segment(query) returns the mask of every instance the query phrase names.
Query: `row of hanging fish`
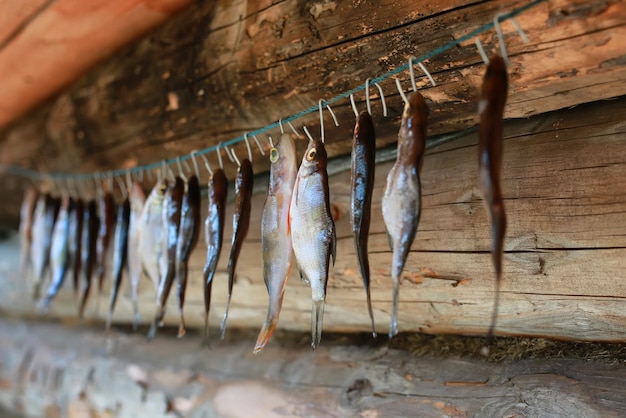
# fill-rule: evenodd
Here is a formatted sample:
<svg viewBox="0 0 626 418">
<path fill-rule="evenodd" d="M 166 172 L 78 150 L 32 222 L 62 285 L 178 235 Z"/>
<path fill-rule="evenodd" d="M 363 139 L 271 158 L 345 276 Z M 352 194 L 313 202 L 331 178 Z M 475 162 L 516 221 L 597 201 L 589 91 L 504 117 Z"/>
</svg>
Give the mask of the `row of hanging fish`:
<svg viewBox="0 0 626 418">
<path fill-rule="evenodd" d="M 157 291 L 155 316 L 147 338 L 153 338 L 166 313 L 166 304 L 172 285 L 176 283 L 180 322 L 178 337 L 185 335 L 184 306 L 190 254 L 198 243 L 201 226 L 199 173 L 186 179 L 182 173 L 161 176 L 147 198 L 138 182 L 128 181 L 123 201 L 117 207 L 110 191 L 102 191 L 97 198 L 86 201 L 66 195 L 58 199 L 47 193 L 38 195 L 34 188 L 27 191 L 21 212 L 22 272 L 31 271 L 35 280 L 34 295 L 40 302 L 42 310 L 46 311 L 71 270 L 75 294 L 80 290 L 79 316 L 82 320 L 95 274 L 101 292 L 106 270 L 106 253 L 113 236 L 112 288 L 106 327 L 110 326 L 124 270 L 128 271 L 135 316 L 133 325 L 138 326 L 138 286 L 144 271 Z M 269 298 L 267 314 L 254 349 L 255 354 L 266 345 L 277 326 L 287 280 L 294 263 L 303 281 L 310 285 L 312 298 L 311 327 L 313 349 L 320 343 L 330 263 L 335 260 L 336 234 L 330 207 L 326 152 L 323 139 L 311 138 L 298 169 L 295 141 L 284 132 L 270 150 L 270 174 L 261 227 L 263 272 Z M 382 201 L 382 214 L 392 252 L 391 271 L 393 294 L 389 338 L 396 336 L 400 279 L 418 228 L 422 196 L 420 174 L 426 148 L 428 108 L 422 95 L 415 90 L 406 97 L 398 138 L 397 158 L 388 175 Z M 479 105 L 479 161 L 480 183 L 492 226 L 492 250 L 497 289 L 492 321 L 489 332 L 491 338 L 495 324 L 502 271 L 502 257 L 506 220 L 499 180 L 502 156 L 502 121 L 507 92 L 506 64 L 497 55 L 488 64 Z M 351 223 L 373 333 L 376 337 L 370 292 L 370 270 L 368 258 L 368 243 L 375 164 L 376 140 L 374 126 L 369 110 L 356 113 L 352 152 Z M 206 260 L 203 270 L 205 313 L 205 339 L 208 343 L 212 286 L 223 243 L 228 182 L 222 168 L 220 155 L 220 168 L 212 172 L 208 184 L 208 210 L 204 224 Z M 231 247 L 228 263 L 228 291 L 226 308 L 221 325 L 222 338 L 226 327 L 238 259 L 249 229 L 254 176 L 250 158 L 239 161 L 233 153 L 238 169 L 235 181 L 235 198 Z M 42 298 L 40 293 L 48 274 L 52 277 Z"/>
</svg>

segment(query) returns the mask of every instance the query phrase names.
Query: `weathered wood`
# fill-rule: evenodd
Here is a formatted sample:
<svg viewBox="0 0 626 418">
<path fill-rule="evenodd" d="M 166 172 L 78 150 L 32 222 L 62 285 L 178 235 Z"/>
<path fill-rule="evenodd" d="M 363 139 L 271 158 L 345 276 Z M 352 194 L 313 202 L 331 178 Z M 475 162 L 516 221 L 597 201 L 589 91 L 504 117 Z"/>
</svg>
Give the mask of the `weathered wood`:
<svg viewBox="0 0 626 418">
<path fill-rule="evenodd" d="M 191 4 L 193 0 L 100 0 L 87 2 L 79 0 L 39 1 L 11 0 L 0 5 L 0 23 L 8 23 L 0 28 L 0 89 L 3 98 L 0 104 L 0 127 L 4 126 L 74 81 L 89 69 L 122 46 L 134 40 L 165 21 L 180 10 Z"/>
<path fill-rule="evenodd" d="M 626 99 L 589 104 L 569 110 L 506 123 L 503 180 L 509 224 L 506 238 L 502 304 L 496 332 L 500 334 L 540 336 L 575 340 L 626 341 L 626 282 L 622 279 L 626 257 L 626 183 L 620 180 L 626 176 L 626 126 L 623 119 Z M 484 334 L 492 307 L 494 280 L 489 252 L 490 242 L 486 213 L 477 188 L 476 133 L 428 151 L 422 173 L 424 194 L 422 218 L 401 288 L 399 330 L 431 333 Z M 324 327 L 326 331 L 367 331 L 370 326 L 349 223 L 349 171 L 330 177 L 331 203 L 340 215 L 336 223 L 338 234 L 338 258 L 330 278 Z M 268 298 L 263 284 L 260 241 L 260 220 L 264 194 L 254 195 L 252 226 L 240 260 L 229 319 L 230 327 L 261 327 Z M 372 297 L 378 332 L 387 333 L 391 300 L 390 255 L 380 212 L 380 198 L 390 162 L 377 166 L 370 253 L 373 270 Z M 308 330 L 310 326 L 310 289 L 292 272 L 279 325 L 283 329 Z M 201 272 L 206 252 L 201 244 L 192 256 L 186 308 L 187 325 L 200 328 L 203 323 Z M 10 265 L 0 293 L 0 308 L 18 315 L 32 315 L 35 306 L 28 299 L 30 284 L 17 278 Z M 225 269 L 230 245 L 232 207 L 227 210 L 226 240 L 215 281 L 211 323 L 217 325 L 223 313 L 226 291 Z M 67 319 L 76 316 L 69 287 L 53 305 L 51 317 Z M 141 312 L 145 322 L 154 315 L 154 292 L 146 280 L 142 289 Z M 114 318 L 129 323 L 133 317 L 126 290 Z M 171 296 L 166 323 L 177 324 L 175 298 Z M 103 318 L 103 302 L 98 314 L 92 301 L 88 314 L 93 318 Z M 17 244 L 4 249 L 14 253 L 5 260 L 17 260 Z"/>
<path fill-rule="evenodd" d="M 119 334 L 107 340 L 102 333 L 86 329 L 71 329 L 51 324 L 15 323 L 3 319 L 0 324 L 0 405 L 30 417 L 170 417 L 307 417 L 351 416 L 358 417 L 416 416 L 425 417 L 492 417 L 515 416 L 540 417 L 620 417 L 626 414 L 626 390 L 621 382 L 626 378 L 624 365 L 563 358 L 550 359 L 540 358 L 494 363 L 466 356 L 459 358 L 433 353 L 417 357 L 404 350 L 352 342 L 323 346 L 311 353 L 307 344 L 273 345 L 257 356 L 252 356 L 253 336 L 243 335 L 207 350 L 200 348 L 200 338 L 192 336 L 181 341 L 164 335 L 149 344 L 142 337 Z"/>
<path fill-rule="evenodd" d="M 80 171 L 115 168 L 146 163 L 208 146 L 258 128 L 329 98 L 405 62 L 410 55 L 421 55 L 492 20 L 494 14 L 521 6 L 526 1 L 474 2 L 387 0 L 380 2 L 317 1 L 304 3 L 293 0 L 278 2 L 223 1 L 198 3 L 146 39 L 118 53 L 50 104 L 0 133 L 3 162 L 17 163 L 45 170 Z M 506 45 L 511 57 L 511 92 L 506 111 L 507 117 L 527 116 L 626 93 L 626 68 L 623 64 L 623 41 L 626 36 L 626 6 L 625 2 L 546 2 L 528 11 L 517 19 L 531 39 L 524 45 L 510 24 L 504 23 Z M 432 108 L 430 134 L 455 131 L 476 124 L 476 93 L 484 68 L 472 41 L 425 62 L 439 84 L 432 88 L 418 70 L 418 83 Z M 393 81 L 382 83 L 390 105 L 390 119 L 382 120 L 379 103 L 374 103 L 380 146 L 393 143 L 401 105 Z M 342 127 L 328 128 L 330 156 L 349 153 L 353 116 L 347 100 L 334 106 Z M 494 31 L 480 36 L 490 54 L 499 51 Z M 268 168 L 263 159 L 255 152 L 255 166 L 258 172 Z M 315 115 L 298 121 L 316 130 Z M 408 89 L 408 73 L 399 74 L 404 86 Z M 17 214 L 16 205 L 3 217 Z M 362 109 L 363 93 L 356 96 Z"/>
</svg>

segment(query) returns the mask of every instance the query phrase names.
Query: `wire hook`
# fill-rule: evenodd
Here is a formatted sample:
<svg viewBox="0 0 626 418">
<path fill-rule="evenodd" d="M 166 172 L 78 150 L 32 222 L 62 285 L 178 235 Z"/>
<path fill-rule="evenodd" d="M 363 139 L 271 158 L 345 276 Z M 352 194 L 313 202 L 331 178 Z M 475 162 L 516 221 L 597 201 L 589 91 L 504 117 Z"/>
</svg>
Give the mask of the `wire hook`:
<svg viewBox="0 0 626 418">
<path fill-rule="evenodd" d="M 377 88 L 379 91 L 380 96 L 382 104 L 383 110 L 383 116 L 386 117 L 387 117 L 387 109 L 386 102 L 383 90 L 379 83 L 374 83 Z"/>
<path fill-rule="evenodd" d="M 248 154 L 248 158 L 251 162 L 252 160 L 252 153 L 248 135 L 248 132 L 247 132 L 245 133 L 244 134 L 244 139 L 247 149 Z M 231 150 L 232 152 L 232 147 Z"/>
<path fill-rule="evenodd" d="M 400 82 L 398 78 L 395 78 L 395 80 L 398 92 L 399 92 L 405 104 L 408 102 L 407 96 L 405 94 L 401 86 Z"/>
<path fill-rule="evenodd" d="M 257 136 L 256 135 L 252 135 L 253 138 L 256 144 L 259 149 L 259 150 L 263 157 L 264 156 L 266 155 L 264 150 L 260 143 L 260 142 Z"/>
<path fill-rule="evenodd" d="M 219 167 L 223 170 L 223 163 L 221 151 L 222 142 L 218 143 L 218 144 L 216 149 L 217 153 Z"/>
<path fill-rule="evenodd" d="M 303 129 L 310 141 L 314 141 L 313 137 L 312 136 L 309 132 L 306 126 L 303 126 Z"/>
<path fill-rule="evenodd" d="M 480 55 L 484 63 L 487 64 L 489 63 L 489 59 L 485 51 L 481 42 L 478 38 L 475 38 L 475 44 Z"/>
<path fill-rule="evenodd" d="M 356 117 L 358 118 L 359 115 L 358 110 L 355 103 L 354 96 L 353 94 L 350 94 L 350 100 L 352 109 Z"/>
<path fill-rule="evenodd" d="M 190 157 L 192 161 L 192 163 L 194 167 L 194 173 L 197 178 L 200 179 L 199 169 L 198 166 L 196 156 L 197 150 L 192 150 L 190 154 Z"/>
<path fill-rule="evenodd" d="M 114 178 L 118 184 L 119 187 L 122 194 L 123 200 L 126 200 L 128 196 L 128 192 L 126 187 L 122 179 L 118 176 L 114 177 Z"/>
<path fill-rule="evenodd" d="M 236 163 L 238 167 L 241 167 L 241 163 L 237 156 L 236 155 L 233 149 L 228 147 L 229 146 L 225 146 L 225 149 L 231 161 Z"/>
<path fill-rule="evenodd" d="M 409 69 L 412 86 L 414 92 L 417 92 L 417 87 L 415 78 L 414 67 L 413 61 L 418 59 L 414 56 L 410 56 L 408 63 Z M 418 61 L 417 64 L 427 77 L 433 87 L 437 85 L 436 84 L 433 78 L 430 73 L 422 63 L 421 61 Z"/>
<path fill-rule="evenodd" d="M 178 173 L 181 178 L 186 182 L 187 182 L 187 178 L 183 172 L 180 156 L 177 156 L 176 158 L 176 162 L 178 169 Z"/>
</svg>

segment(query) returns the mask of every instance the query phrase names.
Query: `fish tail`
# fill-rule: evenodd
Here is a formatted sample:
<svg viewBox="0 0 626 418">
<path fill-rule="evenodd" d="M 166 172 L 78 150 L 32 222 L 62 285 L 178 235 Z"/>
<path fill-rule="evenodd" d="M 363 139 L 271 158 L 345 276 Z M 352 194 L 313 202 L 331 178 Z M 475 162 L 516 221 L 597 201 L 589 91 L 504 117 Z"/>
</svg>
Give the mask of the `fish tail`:
<svg viewBox="0 0 626 418">
<path fill-rule="evenodd" d="M 503 202 L 500 200 L 489 206 L 490 210 L 492 225 L 492 249 L 491 249 L 496 279 L 495 296 L 493 309 L 490 326 L 487 334 L 486 343 L 489 347 L 493 342 L 493 337 L 495 329 L 500 300 L 500 292 L 502 277 L 502 264 L 504 241 L 506 229 L 506 215 Z"/>
<path fill-rule="evenodd" d="M 138 302 L 136 298 L 134 298 L 133 301 L 134 318 L 133 319 L 133 331 L 137 331 L 138 328 L 140 323 L 140 318 Z"/>
<path fill-rule="evenodd" d="M 229 291 L 225 312 L 221 323 L 220 330 L 220 339 L 224 340 L 225 334 L 227 321 L 230 303 L 231 301 L 231 297 L 232 293 L 230 292 Z"/>
<path fill-rule="evenodd" d="M 157 310 L 157 314 L 156 314 L 150 329 L 147 335 L 147 340 L 152 340 L 155 336 L 158 328 L 162 322 L 165 315 L 166 308 L 163 306 L 158 306 Z"/>
<path fill-rule="evenodd" d="M 263 325 L 258 336 L 253 353 L 256 354 L 260 352 L 265 346 L 269 341 L 274 332 L 278 322 L 279 316 L 277 311 L 270 309 Z"/>
<path fill-rule="evenodd" d="M 79 319 L 80 323 L 82 323 L 84 319 L 84 313 L 86 305 L 89 295 L 91 287 L 91 281 L 87 281 L 89 282 L 86 282 L 81 296 L 79 307 Z"/>
<path fill-rule="evenodd" d="M 313 350 L 318 346 L 321 340 L 323 324 L 323 318 L 325 303 L 325 299 L 315 300 L 314 299 L 311 320 L 312 318 L 312 343 L 311 345 Z"/>
<path fill-rule="evenodd" d="M 208 347 L 210 346 L 209 339 L 209 317 L 208 312 L 205 312 L 204 332 L 204 339 L 202 345 L 204 347 Z"/>
<path fill-rule="evenodd" d="M 186 334 L 186 330 L 184 317 L 183 315 L 182 308 L 180 311 L 180 323 L 179 325 L 177 337 L 180 338 L 181 338 Z"/>
<path fill-rule="evenodd" d="M 398 326 L 397 322 L 398 314 L 399 292 L 399 273 L 394 271 L 392 275 L 393 287 L 392 312 L 390 325 L 388 335 L 390 339 L 398 334 Z"/>
<path fill-rule="evenodd" d="M 358 233 L 355 236 L 355 245 L 363 282 L 366 293 L 366 295 L 368 310 L 371 322 L 373 338 L 377 338 L 377 334 L 375 328 L 375 324 L 371 300 L 370 283 L 370 271 L 367 246 L 367 242 L 362 243 Z"/>
</svg>

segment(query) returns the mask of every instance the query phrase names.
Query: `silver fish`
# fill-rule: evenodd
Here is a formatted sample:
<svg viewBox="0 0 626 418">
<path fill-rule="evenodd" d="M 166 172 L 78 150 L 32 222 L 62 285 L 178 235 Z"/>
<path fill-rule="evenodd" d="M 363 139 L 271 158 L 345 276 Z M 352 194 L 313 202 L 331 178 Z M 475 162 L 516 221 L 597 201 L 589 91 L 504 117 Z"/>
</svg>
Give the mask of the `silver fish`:
<svg viewBox="0 0 626 418">
<path fill-rule="evenodd" d="M 128 271 L 131 287 L 131 299 L 133 304 L 134 316 L 133 326 L 136 331 L 140 322 L 138 303 L 138 289 L 142 274 L 142 263 L 140 239 L 142 228 L 141 218 L 146 199 L 144 192 L 139 183 L 135 181 L 129 189 L 129 197 L 131 208 L 129 223 L 127 258 Z"/>
<path fill-rule="evenodd" d="M 302 278 L 310 284 L 312 292 L 312 349 L 316 348 L 321 340 L 322 327 L 329 267 L 329 261 L 332 254 L 334 266 L 336 247 L 336 237 L 335 226 L 330 211 L 328 177 L 326 169 L 327 163 L 327 155 L 322 140 L 310 140 L 297 175 L 292 197 L 290 209 L 290 220 L 293 248 L 296 261 Z"/>
<path fill-rule="evenodd" d="M 69 255 L 68 251 L 70 230 L 69 225 L 71 206 L 71 202 L 68 196 L 64 196 L 62 202 L 61 207 L 53 230 L 50 254 L 50 266 L 52 273 L 52 279 L 46 294 L 42 300 L 39 308 L 45 313 L 49 308 L 50 304 L 60 289 L 64 281 L 69 265 Z"/>
<path fill-rule="evenodd" d="M 397 319 L 400 277 L 416 234 L 420 216 L 421 202 L 421 190 L 420 173 L 425 149 L 428 108 L 422 96 L 415 92 L 410 94 L 404 108 L 398 139 L 397 158 L 388 175 L 386 186 L 382 200 L 382 213 L 390 246 L 393 252 L 391 273 L 393 282 L 393 297 L 392 316 L 389 331 L 390 338 L 398 334 Z"/>
<path fill-rule="evenodd" d="M 270 158 L 271 164 L 269 185 L 263 210 L 261 232 L 264 273 L 264 279 L 269 298 L 267 315 L 255 345 L 254 352 L 258 353 L 267 343 L 271 337 L 277 325 L 282 304 L 285 287 L 291 269 L 293 252 L 289 222 L 289 212 L 293 190 L 297 174 L 297 158 L 295 145 L 293 140 L 289 134 L 283 134 L 276 145 L 270 151 Z"/>
<path fill-rule="evenodd" d="M 165 182 L 159 181 L 153 188 L 144 205 L 139 223 L 139 228 L 141 231 L 139 238 L 139 249 L 143 267 L 154 285 L 155 289 L 158 289 L 160 280 L 164 256 L 164 249 L 163 245 L 164 235 L 163 210 L 163 203 L 167 186 Z"/>
</svg>

